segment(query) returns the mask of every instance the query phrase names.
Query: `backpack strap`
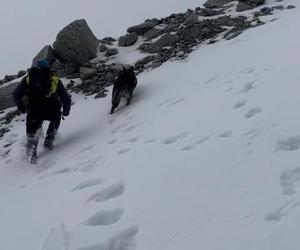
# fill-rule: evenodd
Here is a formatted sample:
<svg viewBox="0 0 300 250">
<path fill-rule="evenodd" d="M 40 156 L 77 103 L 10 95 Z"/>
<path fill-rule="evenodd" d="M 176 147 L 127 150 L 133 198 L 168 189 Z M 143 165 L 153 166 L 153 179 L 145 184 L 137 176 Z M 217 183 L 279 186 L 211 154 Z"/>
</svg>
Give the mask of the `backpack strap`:
<svg viewBox="0 0 300 250">
<path fill-rule="evenodd" d="M 50 95 L 53 94 L 55 94 L 57 90 L 59 82 L 59 78 L 55 75 L 54 74 L 51 78 L 51 86 Z"/>
<path fill-rule="evenodd" d="M 25 79 L 27 85 L 29 85 L 30 81 L 30 76 L 28 74 Z"/>
</svg>

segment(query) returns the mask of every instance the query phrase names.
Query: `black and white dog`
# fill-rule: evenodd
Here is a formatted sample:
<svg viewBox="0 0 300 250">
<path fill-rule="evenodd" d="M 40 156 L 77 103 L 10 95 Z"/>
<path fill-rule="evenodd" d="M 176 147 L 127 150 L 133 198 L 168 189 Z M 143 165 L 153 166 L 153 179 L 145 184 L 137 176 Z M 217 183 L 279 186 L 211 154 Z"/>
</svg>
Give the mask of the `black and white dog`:
<svg viewBox="0 0 300 250">
<path fill-rule="evenodd" d="M 111 114 L 113 114 L 115 109 L 117 108 L 120 102 L 121 98 L 127 99 L 126 100 L 128 105 L 130 104 L 133 94 L 133 92 L 136 87 L 137 83 L 137 79 L 134 72 L 134 68 L 132 66 L 128 69 L 127 70 L 124 66 L 123 68 L 115 82 L 113 87 L 112 98 L 112 103 Z"/>
</svg>

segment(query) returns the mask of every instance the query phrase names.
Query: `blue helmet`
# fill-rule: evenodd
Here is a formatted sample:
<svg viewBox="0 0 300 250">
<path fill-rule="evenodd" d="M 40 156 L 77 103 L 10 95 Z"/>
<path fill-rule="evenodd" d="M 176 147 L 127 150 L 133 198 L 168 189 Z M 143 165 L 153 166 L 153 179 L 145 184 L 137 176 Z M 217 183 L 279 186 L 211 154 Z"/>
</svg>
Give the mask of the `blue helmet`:
<svg viewBox="0 0 300 250">
<path fill-rule="evenodd" d="M 42 69 L 46 69 L 50 68 L 50 65 L 47 59 L 42 59 L 38 61 L 37 66 L 38 68 Z"/>
</svg>

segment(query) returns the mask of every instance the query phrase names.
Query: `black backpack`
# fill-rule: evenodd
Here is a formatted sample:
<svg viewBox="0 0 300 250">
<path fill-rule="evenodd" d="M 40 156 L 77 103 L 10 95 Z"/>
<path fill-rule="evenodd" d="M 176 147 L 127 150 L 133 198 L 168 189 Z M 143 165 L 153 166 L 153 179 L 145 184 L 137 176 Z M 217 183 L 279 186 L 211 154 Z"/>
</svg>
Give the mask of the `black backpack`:
<svg viewBox="0 0 300 250">
<path fill-rule="evenodd" d="M 26 78 L 26 82 L 28 85 L 28 98 L 33 100 L 40 101 L 41 101 L 50 97 L 51 91 L 51 73 L 49 69 L 32 68 L 29 72 L 27 77 Z"/>
</svg>

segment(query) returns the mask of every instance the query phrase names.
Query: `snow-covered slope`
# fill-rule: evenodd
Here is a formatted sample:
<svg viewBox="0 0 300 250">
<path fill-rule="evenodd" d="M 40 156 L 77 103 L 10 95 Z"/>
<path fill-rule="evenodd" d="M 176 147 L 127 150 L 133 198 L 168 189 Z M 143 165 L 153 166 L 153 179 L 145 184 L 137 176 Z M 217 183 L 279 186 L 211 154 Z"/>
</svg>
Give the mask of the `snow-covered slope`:
<svg viewBox="0 0 300 250">
<path fill-rule="evenodd" d="M 13 129 L 0 141 L 3 158 L 0 164 L 0 247 L 6 250 L 33 249 L 54 250 L 60 249 L 77 250 L 130 250 L 134 249 L 153 250 L 209 249 L 214 250 L 235 249 L 254 250 L 297 250 L 300 245 L 298 227 L 300 220 L 300 185 L 299 150 L 300 146 L 299 91 L 299 49 L 300 37 L 295 28 L 300 16 L 300 8 L 278 13 L 278 19 L 265 25 L 247 31 L 235 39 L 201 47 L 191 54 L 185 62 L 170 62 L 153 71 L 141 74 L 132 105 L 120 107 L 114 115 L 110 115 L 110 98 L 101 99 L 85 98 L 75 95 L 71 114 L 62 124 L 59 137 L 52 152 L 48 152 L 40 145 L 38 166 L 24 165 L 24 121 L 16 120 L 12 123 Z M 290 0 L 283 4 L 298 2 Z"/>
</svg>

